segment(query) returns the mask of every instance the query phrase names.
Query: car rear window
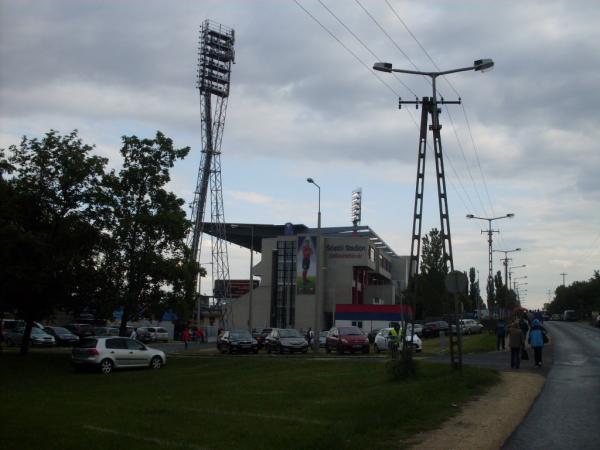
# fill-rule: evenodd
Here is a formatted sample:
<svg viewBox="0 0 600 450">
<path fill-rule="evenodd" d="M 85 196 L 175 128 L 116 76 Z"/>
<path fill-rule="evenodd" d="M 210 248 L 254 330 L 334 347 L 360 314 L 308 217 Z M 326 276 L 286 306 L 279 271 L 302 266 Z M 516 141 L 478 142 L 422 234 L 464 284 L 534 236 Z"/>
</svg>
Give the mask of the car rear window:
<svg viewBox="0 0 600 450">
<path fill-rule="evenodd" d="M 157 328 L 157 331 L 161 333 L 167 333 L 167 330 L 163 328 Z"/>
<path fill-rule="evenodd" d="M 89 338 L 85 338 L 80 341 L 79 342 L 77 346 L 80 348 L 95 348 L 97 344 L 97 339 Z"/>
</svg>

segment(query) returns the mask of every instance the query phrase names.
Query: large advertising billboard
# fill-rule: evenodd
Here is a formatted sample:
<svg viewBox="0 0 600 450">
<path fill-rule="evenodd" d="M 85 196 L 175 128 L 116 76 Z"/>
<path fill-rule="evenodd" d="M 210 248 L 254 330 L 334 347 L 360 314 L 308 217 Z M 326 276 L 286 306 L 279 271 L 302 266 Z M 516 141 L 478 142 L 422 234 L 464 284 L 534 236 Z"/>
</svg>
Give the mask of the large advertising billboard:
<svg viewBox="0 0 600 450">
<path fill-rule="evenodd" d="M 316 237 L 306 236 L 298 236 L 297 253 L 297 278 L 296 280 L 297 294 L 302 295 L 314 295 L 316 291 L 317 265 L 317 244 Z"/>
</svg>

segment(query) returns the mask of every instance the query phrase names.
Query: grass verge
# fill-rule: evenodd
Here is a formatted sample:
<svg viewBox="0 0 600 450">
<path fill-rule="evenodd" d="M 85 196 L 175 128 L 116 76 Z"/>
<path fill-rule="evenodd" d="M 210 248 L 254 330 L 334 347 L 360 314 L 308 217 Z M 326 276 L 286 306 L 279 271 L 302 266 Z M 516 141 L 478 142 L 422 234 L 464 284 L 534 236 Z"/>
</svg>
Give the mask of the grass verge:
<svg viewBox="0 0 600 450">
<path fill-rule="evenodd" d="M 481 334 L 463 336 L 463 353 L 477 353 L 488 352 L 496 350 L 496 336 L 485 332 Z M 423 355 L 428 356 L 449 352 L 449 345 L 448 336 L 445 336 L 445 340 L 444 351 L 441 350 L 440 342 L 440 338 L 423 339 Z"/>
<path fill-rule="evenodd" d="M 0 355 L 0 393 L 3 403 L 0 414 L 3 432 L 0 436 L 0 448 L 38 449 L 42 446 L 62 449 L 165 448 L 218 449 L 364 449 L 400 446 L 400 442 L 419 432 L 438 427 L 444 420 L 458 411 L 455 406 L 480 393 L 499 379 L 497 373 L 486 369 L 466 368 L 462 379 L 443 365 L 420 363 L 420 377 L 403 383 L 390 381 L 381 361 L 360 360 L 324 361 L 313 359 L 291 359 L 240 357 L 196 358 L 171 358 L 165 368 L 159 371 L 143 370 L 120 371 L 107 376 L 96 373 L 75 373 L 70 369 L 69 355 L 38 352 L 24 357 L 14 354 Z"/>
</svg>

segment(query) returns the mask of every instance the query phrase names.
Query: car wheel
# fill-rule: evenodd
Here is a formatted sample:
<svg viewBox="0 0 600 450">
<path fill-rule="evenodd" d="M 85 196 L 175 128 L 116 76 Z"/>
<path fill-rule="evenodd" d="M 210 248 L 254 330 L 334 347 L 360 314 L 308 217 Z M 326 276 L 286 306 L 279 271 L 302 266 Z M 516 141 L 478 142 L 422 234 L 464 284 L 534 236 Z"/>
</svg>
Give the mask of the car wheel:
<svg viewBox="0 0 600 450">
<path fill-rule="evenodd" d="M 105 359 L 101 361 L 100 366 L 101 370 L 103 374 L 110 374 L 112 371 L 114 366 L 113 362 L 109 359 Z"/>
<path fill-rule="evenodd" d="M 270 345 L 266 346 L 267 353 L 270 354 L 271 354 L 272 351 L 270 346 L 268 346 Z"/>
<path fill-rule="evenodd" d="M 152 369 L 160 369 L 162 366 L 163 365 L 162 360 L 159 356 L 156 356 L 152 358 L 150 365 Z"/>
<path fill-rule="evenodd" d="M 279 348 L 279 353 L 282 354 L 284 353 L 284 349 L 282 345 L 280 343 Z"/>
<path fill-rule="evenodd" d="M 374 345 L 374 349 L 376 353 L 380 353 L 380 350 L 376 343 Z"/>
<path fill-rule="evenodd" d="M 338 344 L 336 350 L 338 354 L 343 354 L 343 347 L 342 349 L 341 345 Z"/>
<path fill-rule="evenodd" d="M 233 353 L 232 347 L 230 346 L 228 346 L 228 353 L 231 354 Z"/>
<path fill-rule="evenodd" d="M 302 349 L 302 353 L 306 354 L 308 352 L 308 348 L 303 350 Z"/>
<path fill-rule="evenodd" d="M 364 348 L 363 351 L 364 354 L 369 354 L 370 352 L 370 346 L 369 348 L 368 346 Z"/>
<path fill-rule="evenodd" d="M 326 353 L 330 353 L 331 352 L 331 348 L 327 345 L 325 346 L 326 352 Z"/>
</svg>

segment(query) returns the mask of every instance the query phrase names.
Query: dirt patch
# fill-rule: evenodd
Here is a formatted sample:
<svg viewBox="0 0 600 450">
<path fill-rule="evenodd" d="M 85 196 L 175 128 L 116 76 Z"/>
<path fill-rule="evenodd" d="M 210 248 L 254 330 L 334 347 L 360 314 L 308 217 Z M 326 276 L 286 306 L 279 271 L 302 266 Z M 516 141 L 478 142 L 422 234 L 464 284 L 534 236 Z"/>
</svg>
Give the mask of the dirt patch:
<svg viewBox="0 0 600 450">
<path fill-rule="evenodd" d="M 415 450 L 452 450 L 456 449 L 467 450 L 495 450 L 499 449 L 524 418 L 543 387 L 545 379 L 542 375 L 523 372 L 503 372 L 499 383 L 490 389 L 486 394 L 463 406 L 461 413 L 444 423 L 443 427 L 432 432 L 424 433 L 405 443 Z"/>
</svg>

